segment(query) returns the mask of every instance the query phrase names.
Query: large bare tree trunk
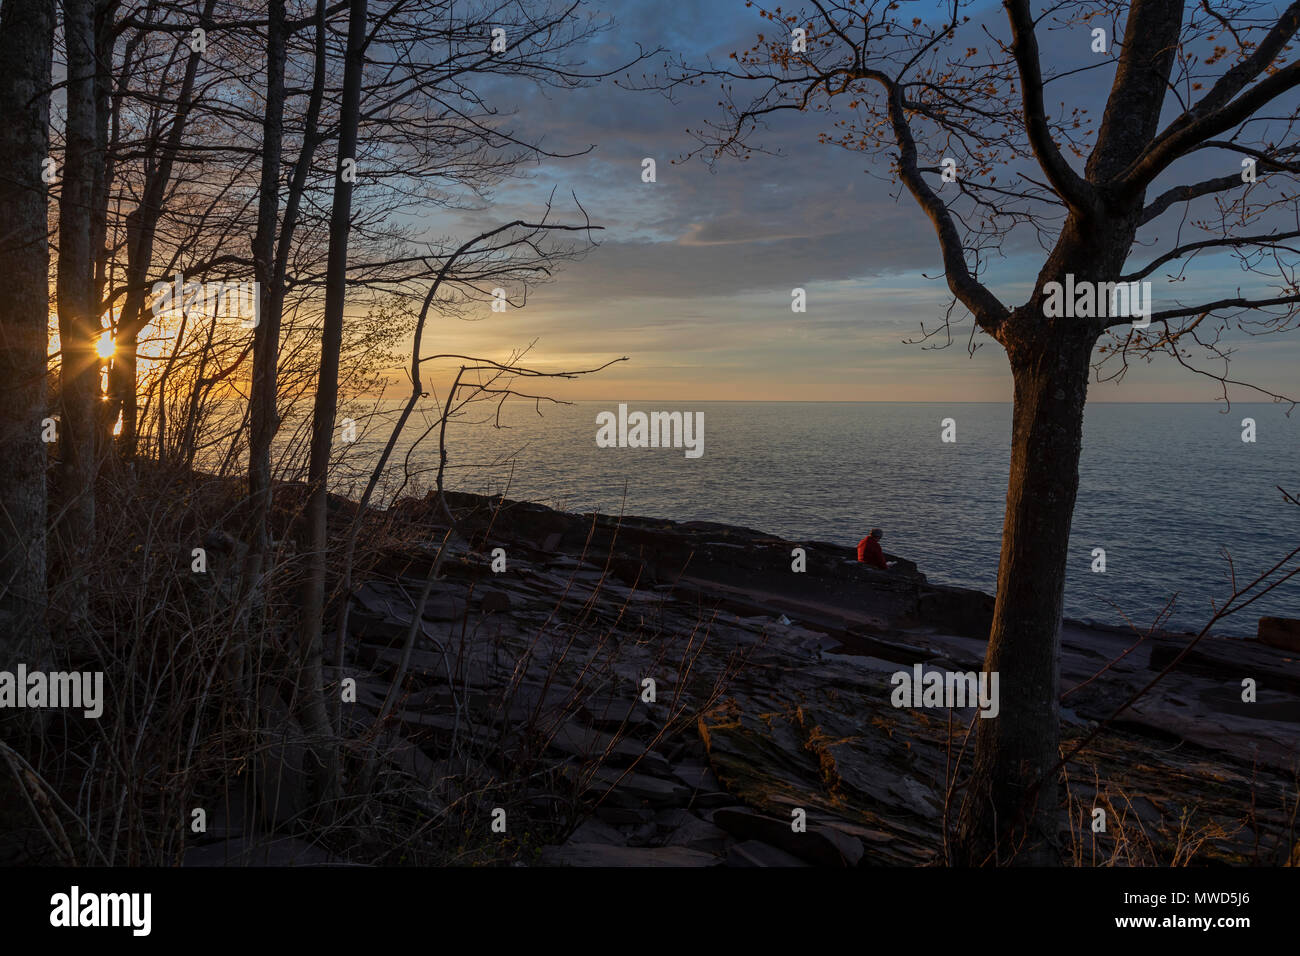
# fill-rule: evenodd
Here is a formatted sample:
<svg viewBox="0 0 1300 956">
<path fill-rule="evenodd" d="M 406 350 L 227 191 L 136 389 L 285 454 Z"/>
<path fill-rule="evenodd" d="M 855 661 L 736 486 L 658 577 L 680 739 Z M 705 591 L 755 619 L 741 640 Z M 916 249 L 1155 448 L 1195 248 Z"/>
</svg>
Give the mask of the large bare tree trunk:
<svg viewBox="0 0 1300 956">
<path fill-rule="evenodd" d="M 60 400 L 62 412 L 59 441 L 60 457 L 58 492 L 60 557 L 63 564 L 61 578 L 68 587 L 59 604 L 73 622 L 86 618 L 87 594 L 84 578 L 93 540 L 95 517 L 96 446 L 100 363 L 96 349 L 100 326 L 93 294 L 92 209 L 95 178 L 95 132 L 93 3 L 89 0 L 64 0 L 63 6 L 68 78 L 65 158 L 60 196 L 57 289 L 61 359 Z"/>
<path fill-rule="evenodd" d="M 331 214 L 320 366 L 314 408 L 309 463 L 309 498 L 305 514 L 307 558 L 299 641 L 302 658 L 299 697 L 308 731 L 324 740 L 331 735 L 323 688 L 323 624 L 328 542 L 327 526 L 328 472 L 337 408 L 338 386 L 353 183 L 343 175 L 343 160 L 356 158 L 367 9 L 367 0 L 351 0 L 333 201 Z M 319 779 L 324 795 L 335 793 L 338 784 L 334 746 L 324 748 Z"/>
<path fill-rule="evenodd" d="M 1007 343 L 1014 379 L 1012 449 L 995 608 L 984 670 L 998 673 L 1001 709 L 997 718 L 977 719 L 975 764 L 958 826 L 956 862 L 977 865 L 1016 863 L 1047 864 L 1057 862 L 1058 786 L 1054 768 L 1058 760 L 1060 632 L 1069 538 L 1076 493 L 1092 339 L 1087 327 L 1074 330 L 1042 329 L 1035 341 Z"/>
<path fill-rule="evenodd" d="M 42 654 L 46 649 L 46 476 L 47 446 L 42 439 L 42 421 L 46 416 L 46 377 L 49 297 L 46 187 L 41 174 L 48 152 L 48 129 L 55 0 L 5 0 L 0 20 L 0 116 L 0 156 L 5 156 L 8 172 L 0 178 L 0 260 L 6 264 L 5 280 L 0 283 L 0 476 L 0 658 L 9 663 Z"/>
</svg>

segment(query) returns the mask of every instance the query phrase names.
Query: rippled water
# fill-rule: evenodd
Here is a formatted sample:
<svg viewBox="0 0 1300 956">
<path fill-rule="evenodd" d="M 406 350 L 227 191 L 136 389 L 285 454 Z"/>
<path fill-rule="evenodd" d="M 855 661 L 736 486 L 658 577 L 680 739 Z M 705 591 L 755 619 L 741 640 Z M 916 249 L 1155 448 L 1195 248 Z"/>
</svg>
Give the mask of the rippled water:
<svg viewBox="0 0 1300 956">
<path fill-rule="evenodd" d="M 631 402 L 628 410 L 704 412 L 704 456 L 689 460 L 680 449 L 597 448 L 596 413 L 617 410 L 616 402 L 546 408 L 541 419 L 531 405 L 506 405 L 500 431 L 482 423 L 458 422 L 449 428 L 449 488 L 486 493 L 502 493 L 510 476 L 509 495 L 569 510 L 722 521 L 780 534 L 791 539 L 855 544 L 873 524 L 884 528 L 886 550 L 914 560 L 932 581 L 994 590 L 1009 459 L 1010 407 L 1002 404 L 708 403 Z M 1300 413 L 1288 420 L 1278 405 L 1234 405 L 1226 416 L 1219 405 L 1095 404 L 1088 409 L 1079 494 L 1071 543 L 1065 613 L 1080 618 L 1147 625 L 1176 591 L 1173 626 L 1197 629 L 1231 588 L 1224 547 L 1233 554 L 1239 580 L 1246 580 L 1300 544 L 1300 508 L 1283 501 L 1275 485 L 1300 495 Z M 1253 633 L 1260 614 L 1300 615 L 1300 575 L 1216 630 L 1225 633 Z M 425 468 L 435 462 L 435 436 L 411 457 Z M 955 419 L 957 443 L 940 443 L 941 419 Z M 1242 418 L 1257 421 L 1257 443 L 1242 442 Z M 1092 573 L 1092 549 L 1106 549 L 1106 573 Z M 357 450 L 373 451 L 379 423 Z"/>
</svg>

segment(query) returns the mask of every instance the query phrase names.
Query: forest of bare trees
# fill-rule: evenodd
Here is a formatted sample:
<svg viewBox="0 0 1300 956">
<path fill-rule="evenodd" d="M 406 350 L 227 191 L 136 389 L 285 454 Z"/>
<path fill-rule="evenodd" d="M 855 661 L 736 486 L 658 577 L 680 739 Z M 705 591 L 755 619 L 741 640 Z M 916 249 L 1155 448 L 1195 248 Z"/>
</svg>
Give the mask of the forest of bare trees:
<svg viewBox="0 0 1300 956">
<path fill-rule="evenodd" d="M 493 218 L 491 192 L 527 163 L 564 154 L 516 133 L 507 91 L 529 84 L 563 92 L 600 79 L 584 68 L 583 46 L 610 24 L 572 3 L 527 0 L 367 3 L 70 0 L 65 4 L 4 2 L 0 40 L 5 53 L 3 154 L 10 173 L 0 179 L 1 245 L 12 274 L 0 293 L 4 415 L 0 547 L 0 652 L 8 660 L 66 665 L 94 662 L 118 680 L 168 683 L 170 719 L 124 712 L 104 736 L 131 756 L 98 777 L 68 756 L 38 771 L 57 790 L 79 777 L 153 804 L 128 826 L 148 830 L 158 808 L 147 778 L 180 772 L 189 785 L 200 775 L 187 759 L 148 771 L 133 759 L 153 760 L 183 737 L 182 750 L 221 728 L 253 739 L 278 717 L 255 703 L 272 667 L 289 678 L 289 710 L 310 739 L 321 818 L 337 816 L 340 787 L 337 685 L 326 688 L 327 633 L 355 563 L 359 521 L 341 539 L 327 523 L 330 492 L 341 480 L 340 408 L 366 423 L 366 399 L 390 369 L 409 367 L 413 392 L 365 495 L 367 502 L 417 401 L 436 421 L 474 402 L 519 394 L 510 384 L 521 376 L 569 376 L 520 365 L 521 349 L 498 359 L 422 354 L 421 334 L 431 317 L 459 315 L 502 296 L 516 305 L 560 263 L 582 254 L 597 234 L 576 196 L 547 204 L 534 220 Z M 476 235 L 435 236 L 412 225 L 431 209 L 470 210 L 483 225 Z M 159 860 L 167 840 L 152 831 L 109 851 L 110 859 Z M 95 825 L 113 829 L 114 797 L 69 854 L 102 853 Z M 52 729 L 9 720 L 11 754 L 31 753 L 31 735 Z M 448 394 L 421 374 L 437 358 L 461 369 Z M 203 565 L 213 594 L 182 583 Z"/>
</svg>

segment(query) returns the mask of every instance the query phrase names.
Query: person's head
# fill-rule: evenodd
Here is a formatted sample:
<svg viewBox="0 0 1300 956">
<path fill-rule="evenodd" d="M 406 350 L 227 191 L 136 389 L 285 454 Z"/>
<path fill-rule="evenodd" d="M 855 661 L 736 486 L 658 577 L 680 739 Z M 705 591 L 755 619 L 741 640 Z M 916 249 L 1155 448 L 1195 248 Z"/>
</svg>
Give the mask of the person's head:
<svg viewBox="0 0 1300 956">
<path fill-rule="evenodd" d="M 870 532 L 870 536 L 878 540 L 881 539 L 883 533 L 880 528 L 872 528 Z"/>
</svg>

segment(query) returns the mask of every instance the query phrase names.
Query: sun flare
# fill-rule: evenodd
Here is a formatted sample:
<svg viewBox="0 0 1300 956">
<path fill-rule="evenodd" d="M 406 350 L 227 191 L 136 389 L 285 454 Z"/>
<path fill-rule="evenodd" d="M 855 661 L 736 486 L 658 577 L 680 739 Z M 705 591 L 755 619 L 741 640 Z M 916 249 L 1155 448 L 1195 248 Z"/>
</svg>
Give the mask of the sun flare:
<svg viewBox="0 0 1300 956">
<path fill-rule="evenodd" d="M 104 331 L 97 344 L 97 353 L 101 359 L 109 359 L 114 353 L 115 347 L 110 331 Z"/>
</svg>

